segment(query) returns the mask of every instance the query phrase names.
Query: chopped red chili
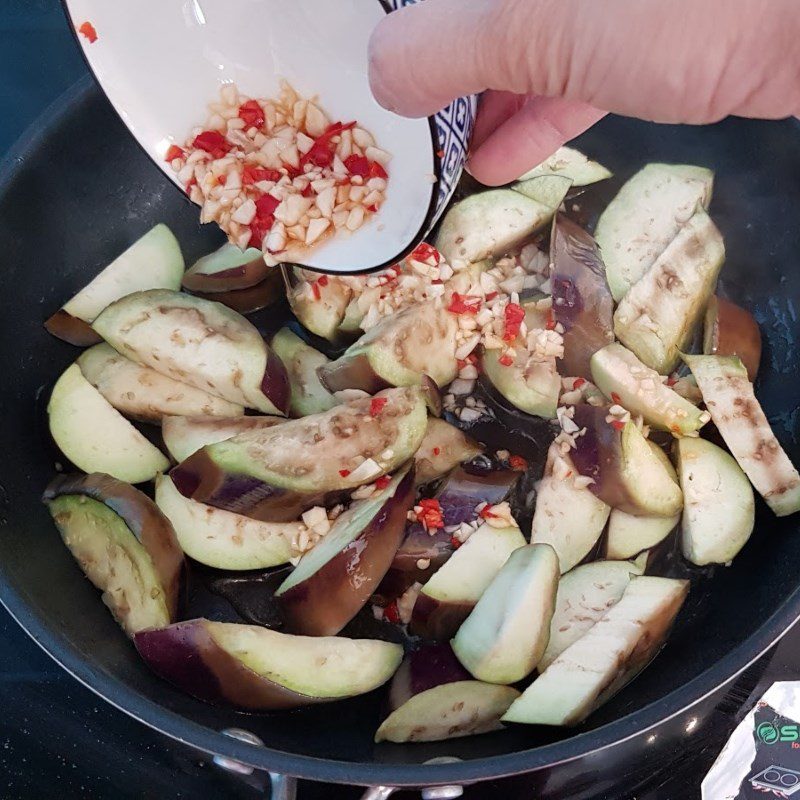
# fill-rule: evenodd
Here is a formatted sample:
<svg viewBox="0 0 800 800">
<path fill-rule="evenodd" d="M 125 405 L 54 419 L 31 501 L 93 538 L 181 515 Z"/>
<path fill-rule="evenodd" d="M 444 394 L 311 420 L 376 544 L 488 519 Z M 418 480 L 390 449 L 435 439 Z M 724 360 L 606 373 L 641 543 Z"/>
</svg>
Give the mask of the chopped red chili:
<svg viewBox="0 0 800 800">
<path fill-rule="evenodd" d="M 329 280 L 328 275 L 323 274 L 319 277 L 317 281 L 319 285 L 324 287 L 328 285 Z"/>
<path fill-rule="evenodd" d="M 442 450 L 438 447 L 434 447 L 432 451 L 433 455 L 436 456 L 440 455 L 441 451 Z"/>
<path fill-rule="evenodd" d="M 312 292 L 315 300 L 319 301 L 321 298 L 321 294 L 320 289 L 316 281 L 311 285 Z"/>
<path fill-rule="evenodd" d="M 275 197 L 267 194 L 261 196 L 255 201 L 256 207 L 256 216 L 250 224 L 251 236 L 247 246 L 261 248 L 263 244 L 263 238 L 268 233 L 272 226 L 274 221 L 274 212 L 280 203 Z"/>
<path fill-rule="evenodd" d="M 513 303 L 508 303 L 504 310 L 504 330 L 503 339 L 508 342 L 514 341 L 518 335 L 523 321 L 525 317 L 525 312 L 523 308 L 517 304 Z"/>
<path fill-rule="evenodd" d="M 485 302 L 489 302 L 496 298 L 498 295 L 498 291 L 494 291 L 489 293 L 485 296 Z"/>
<path fill-rule="evenodd" d="M 409 259 L 421 262 L 428 262 L 432 261 L 434 265 L 438 265 L 441 260 L 441 256 L 437 249 L 431 245 L 425 242 L 422 242 L 413 250 L 409 257 Z"/>
<path fill-rule="evenodd" d="M 257 100 L 249 100 L 240 106 L 238 115 L 245 123 L 248 128 L 252 127 L 261 128 L 265 122 L 265 115 L 263 109 Z"/>
<path fill-rule="evenodd" d="M 393 602 L 384 608 L 384 619 L 390 622 L 398 625 L 401 621 L 399 613 L 396 602 Z"/>
<path fill-rule="evenodd" d="M 310 183 L 302 190 L 301 195 L 306 198 L 314 196 L 314 190 Z"/>
<path fill-rule="evenodd" d="M 573 391 L 579 389 L 588 382 L 583 377 L 577 377 L 573 383 L 572 387 Z"/>
<path fill-rule="evenodd" d="M 458 549 L 463 543 L 454 535 L 452 535 L 450 541 L 451 545 L 454 549 Z"/>
<path fill-rule="evenodd" d="M 477 314 L 481 300 L 479 296 L 464 295 L 454 292 L 448 305 L 447 310 L 456 314 Z"/>
<path fill-rule="evenodd" d="M 165 162 L 170 162 L 178 158 L 183 158 L 185 155 L 185 151 L 180 147 L 176 145 L 172 144 L 166 152 L 165 157 Z"/>
<path fill-rule="evenodd" d="M 263 218 L 272 217 L 280 202 L 278 199 L 268 194 L 260 196 L 256 201 L 256 213 L 259 218 Z"/>
<path fill-rule="evenodd" d="M 418 504 L 421 510 L 417 515 L 418 520 L 426 529 L 431 530 L 444 527 L 441 507 L 438 500 L 434 498 L 421 499 Z"/>
<path fill-rule="evenodd" d="M 370 415 L 375 418 L 384 408 L 388 401 L 387 397 L 375 397 L 371 399 L 370 408 Z"/>
<path fill-rule="evenodd" d="M 376 204 L 372 204 L 368 206 L 366 206 L 366 210 L 370 212 L 371 213 L 375 213 L 378 211 L 378 207 Z"/>
<path fill-rule="evenodd" d="M 498 515 L 491 511 L 491 506 L 487 505 L 480 510 L 479 516 L 484 519 L 490 519 L 497 518 Z"/>
<path fill-rule="evenodd" d="M 673 376 L 669 376 L 667 380 L 666 381 L 666 385 L 670 387 L 674 386 L 677 382 L 678 381 L 677 377 Z"/>
<path fill-rule="evenodd" d="M 385 169 L 378 161 L 369 162 L 368 178 L 377 178 L 386 179 L 388 178 L 388 174 Z"/>
<path fill-rule="evenodd" d="M 208 152 L 215 159 L 221 158 L 229 152 L 232 147 L 231 143 L 218 131 L 214 130 L 206 130 L 197 135 L 192 143 L 192 147 Z"/>
<path fill-rule="evenodd" d="M 225 185 L 227 180 L 227 176 L 225 175 L 221 175 L 216 178 L 218 184 L 223 186 Z"/>
<path fill-rule="evenodd" d="M 526 459 L 518 455 L 511 455 L 509 459 L 509 465 L 512 470 L 519 471 L 525 471 L 528 466 Z"/>
<path fill-rule="evenodd" d="M 271 181 L 275 182 L 279 181 L 282 176 L 278 170 L 256 167 L 246 164 L 243 169 L 241 182 L 243 186 L 251 185 L 261 181 Z"/>
<path fill-rule="evenodd" d="M 438 149 L 436 152 L 437 157 L 440 158 L 440 159 L 444 157 L 445 153 L 446 152 L 442 149 Z"/>
<path fill-rule="evenodd" d="M 509 354 L 505 354 L 499 358 L 499 363 L 502 365 L 507 367 L 513 365 L 514 360 Z"/>
<path fill-rule="evenodd" d="M 391 480 L 390 476 L 385 475 L 378 478 L 374 483 L 375 487 L 379 490 L 383 490 L 390 484 Z"/>
<path fill-rule="evenodd" d="M 611 426 L 616 430 L 620 431 L 624 429 L 625 425 L 625 423 L 621 420 L 614 420 L 611 422 Z"/>
<path fill-rule="evenodd" d="M 552 308 L 548 309 L 546 321 L 546 330 L 554 330 L 556 326 L 556 322 L 553 313 Z"/>
<path fill-rule="evenodd" d="M 308 162 L 318 167 L 323 168 L 329 166 L 333 160 L 333 145 L 331 141 L 333 137 L 355 126 L 355 121 L 345 124 L 340 122 L 334 123 L 327 128 L 316 140 L 308 152 L 304 154 L 300 160 L 300 172 Z"/>
<path fill-rule="evenodd" d="M 365 179 L 369 177 L 370 169 L 370 161 L 363 155 L 352 154 L 345 159 L 344 162 L 345 167 L 347 168 L 351 175 L 357 175 Z"/>
<path fill-rule="evenodd" d="M 77 31 L 86 38 L 91 44 L 98 40 L 98 35 L 92 23 L 88 21 L 81 23 Z"/>
<path fill-rule="evenodd" d="M 619 395 L 615 392 L 611 392 L 610 397 L 611 395 L 611 400 L 616 404 L 621 404 L 621 399 Z"/>
</svg>

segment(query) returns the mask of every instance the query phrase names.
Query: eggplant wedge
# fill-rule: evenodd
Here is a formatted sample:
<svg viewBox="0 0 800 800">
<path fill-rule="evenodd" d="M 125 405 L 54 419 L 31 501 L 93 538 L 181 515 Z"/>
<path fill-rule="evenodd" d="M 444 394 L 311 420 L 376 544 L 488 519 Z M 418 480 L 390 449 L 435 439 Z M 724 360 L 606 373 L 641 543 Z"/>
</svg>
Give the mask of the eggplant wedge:
<svg viewBox="0 0 800 800">
<path fill-rule="evenodd" d="M 529 675 L 537 666 L 547 647 L 560 574 L 558 558 L 553 548 L 546 544 L 529 544 L 514 551 L 483 594 L 473 610 L 458 630 L 452 642 L 453 650 L 459 660 L 476 679 L 489 683 L 513 684 Z"/>
<path fill-rule="evenodd" d="M 343 320 L 352 296 L 352 289 L 341 281 L 333 279 L 320 283 L 316 273 L 308 272 L 295 268 L 293 274 L 296 283 L 287 293 L 288 301 L 293 312 L 301 324 L 312 333 L 333 342 L 339 339 L 339 327 Z"/>
<path fill-rule="evenodd" d="M 355 502 L 335 520 L 330 530 L 320 542 L 304 556 L 275 593 L 289 632 L 315 636 L 335 635 L 351 620 L 366 603 L 389 568 L 402 539 L 406 518 L 414 499 L 413 469 L 397 474 L 385 489 L 375 491 L 370 497 Z"/>
<path fill-rule="evenodd" d="M 580 475 L 593 479 L 588 489 L 611 508 L 618 508 L 630 514 L 646 516 L 671 516 L 680 512 L 683 502 L 682 493 L 674 477 L 674 471 L 665 464 L 664 454 L 656 451 L 631 420 L 623 425 L 606 421 L 607 409 L 578 404 L 575 408 L 573 420 L 580 430 L 585 428 L 586 432 L 575 439 L 576 446 L 569 454 Z"/>
<path fill-rule="evenodd" d="M 550 247 L 552 270 L 553 320 L 564 327 L 564 353 L 562 361 L 562 373 L 569 376 L 591 377 L 590 360 L 596 352 L 613 341 L 613 322 L 614 302 L 607 282 L 605 269 L 596 243 L 586 231 L 562 214 L 558 214 L 554 220 Z"/>
<path fill-rule="evenodd" d="M 681 529 L 681 545 L 684 558 L 697 565 L 729 564 L 746 543 L 752 533 L 755 519 L 755 502 L 752 488 L 746 476 L 733 457 L 713 443 L 697 438 L 678 440 L 675 445 L 679 475 L 685 501 Z"/>
<path fill-rule="evenodd" d="M 529 179 L 545 175 L 552 175 L 567 178 L 573 187 L 584 187 L 612 177 L 613 173 L 597 162 L 588 158 L 584 153 L 569 147 L 561 147 L 549 158 L 522 175 L 517 181 L 523 182 Z"/>
<path fill-rule="evenodd" d="M 384 319 L 361 337 L 338 359 L 319 368 L 318 373 L 322 384 L 331 392 L 357 388 L 371 394 L 392 386 L 407 386 L 419 384 L 423 375 L 427 375 L 440 387 L 447 385 L 456 377 L 458 370 L 456 351 L 457 316 L 442 309 L 431 301 L 409 307 Z"/>
<path fill-rule="evenodd" d="M 605 558 L 612 560 L 622 560 L 632 558 L 662 542 L 673 531 L 680 521 L 680 513 L 669 517 L 653 516 L 636 516 L 614 508 L 610 513 L 604 547 Z"/>
<path fill-rule="evenodd" d="M 546 225 L 552 218 L 555 208 L 532 199 L 519 191 L 508 189 L 495 189 L 472 195 L 450 207 L 443 220 L 435 243 L 437 248 L 447 262 L 452 265 L 480 262 L 485 259 L 503 255 Z"/>
<path fill-rule="evenodd" d="M 396 707 L 382 723 L 375 735 L 375 742 L 388 741 L 395 743 L 439 741 L 490 732 L 502 729 L 500 719 L 509 707 L 521 694 L 514 688 L 470 680 L 468 674 L 464 680 L 443 682 L 413 695 Z"/>
<path fill-rule="evenodd" d="M 470 613 L 484 592 L 513 551 L 527 544 L 518 527 L 494 528 L 487 523 L 478 528 L 451 556 L 424 586 L 414 606 L 410 627 L 412 633 L 428 639 L 443 640 L 451 638 Z"/>
<path fill-rule="evenodd" d="M 703 352 L 707 355 L 738 356 L 746 367 L 750 381 L 754 382 L 757 375 L 761 358 L 762 344 L 761 332 L 758 324 L 750 312 L 726 299 L 716 296 L 711 296 L 705 313 Z"/>
<path fill-rule="evenodd" d="M 205 446 L 172 470 L 171 476 L 178 490 L 185 496 L 209 505 L 267 521 L 291 521 L 312 506 L 337 502 L 347 497 L 352 490 L 395 470 L 412 458 L 423 439 L 427 424 L 425 399 L 419 386 L 388 390 L 372 398 L 354 400 L 335 407 L 327 412 L 286 422 L 272 427 L 247 431 L 224 441 Z"/>
<path fill-rule="evenodd" d="M 787 516 L 800 510 L 800 475 L 775 436 L 764 412 L 757 400 L 745 367 L 739 358 L 716 356 L 687 356 L 683 359 L 696 379 L 711 417 L 730 451 L 756 489 L 777 516 Z"/>
<path fill-rule="evenodd" d="M 472 523 L 478 518 L 477 507 L 481 504 L 495 505 L 504 501 L 513 490 L 521 473 L 510 470 L 497 470 L 482 474 L 474 474 L 463 468 L 456 468 L 442 483 L 435 494 L 440 506 L 444 527 L 429 532 L 420 522 L 412 522 L 407 525 L 405 535 L 389 570 L 377 590 L 373 600 L 383 607 L 398 598 L 416 582 L 424 584 L 450 557 L 455 551 L 454 536 L 446 530 L 464 523 Z"/>
<path fill-rule="evenodd" d="M 609 399 L 621 405 L 632 414 L 642 416 L 645 422 L 652 426 L 680 435 L 689 435 L 700 429 L 708 420 L 708 416 L 664 383 L 660 374 L 639 360 L 636 355 L 619 343 L 613 343 L 596 352 L 591 360 L 591 376 L 594 383 Z"/>
<path fill-rule="evenodd" d="M 555 418 L 561 386 L 561 381 L 555 357 L 546 357 L 540 360 L 532 358 L 523 339 L 519 336 L 514 344 L 515 354 L 512 364 L 501 363 L 502 353 L 501 349 L 487 349 L 482 353 L 481 362 L 482 380 L 488 380 L 497 392 L 517 409 L 525 413 L 548 419 Z M 537 302 L 524 303 L 526 325 L 529 332 L 546 328 L 547 314 L 539 308 Z"/>
<path fill-rule="evenodd" d="M 536 490 L 536 501 L 531 531 L 531 543 L 549 544 L 557 554 L 561 573 L 568 572 L 588 555 L 602 535 L 611 509 L 588 488 L 576 483 L 576 471 L 568 456 L 560 455 L 556 445 L 552 445 L 548 458 L 548 467 Z"/>
<path fill-rule="evenodd" d="M 184 260 L 177 240 L 166 225 L 158 224 L 144 235 L 119 256 L 50 318 L 44 323 L 48 332 L 73 344 L 83 346 L 97 343 L 102 339 L 99 334 L 91 330 L 90 325 L 107 306 L 128 294 L 149 289 L 179 290 L 184 269 Z"/>
<path fill-rule="evenodd" d="M 646 273 L 675 237 L 684 223 L 700 208 L 707 209 L 711 200 L 714 175 L 710 170 L 698 166 L 651 163 L 644 167 L 625 184 L 598 220 L 595 237 L 603 256 L 609 284 L 615 300 L 619 302 L 633 285 Z"/>
<path fill-rule="evenodd" d="M 293 556 L 292 541 L 300 535 L 304 527 L 300 522 L 269 523 L 255 520 L 193 501 L 180 495 L 168 475 L 159 475 L 156 479 L 155 502 L 172 524 L 180 546 L 186 555 L 198 562 L 217 569 L 232 570 L 246 570 L 265 569 L 288 563 Z"/>
<path fill-rule="evenodd" d="M 551 217 L 561 205 L 572 186 L 571 180 L 565 176 L 553 175 L 540 175 L 515 182 L 509 188 L 549 208 Z"/>
<path fill-rule="evenodd" d="M 79 356 L 77 361 L 85 378 L 99 391 L 112 406 L 130 418 L 147 423 L 160 424 L 166 415 L 185 416 L 238 417 L 244 414 L 243 406 L 228 401 L 190 385 L 176 381 L 150 368 L 139 364 L 124 357 L 106 343 L 101 343 L 87 350 Z"/>
<path fill-rule="evenodd" d="M 106 475 L 96 473 L 88 475 L 66 475 L 57 477 L 47 488 L 43 497 L 66 546 L 91 582 L 103 592 L 103 601 L 129 637 L 141 630 L 166 626 L 176 617 L 184 563 L 183 555 L 171 523 L 149 498 L 128 484 Z"/>
<path fill-rule="evenodd" d="M 331 362 L 327 357 L 306 343 L 288 328 L 282 328 L 273 338 L 271 344 L 273 350 L 285 366 L 289 379 L 291 394 L 289 412 L 292 417 L 302 417 L 327 411 L 339 402 L 321 383 L 317 370 Z"/>
<path fill-rule="evenodd" d="M 287 421 L 284 417 L 268 416 L 211 417 L 206 416 L 167 416 L 162 419 L 162 439 L 169 453 L 176 462 L 181 462 L 205 446 L 229 439 L 246 431 L 262 430 Z"/>
<path fill-rule="evenodd" d="M 420 485 L 441 478 L 460 464 L 473 458 L 483 452 L 483 447 L 457 427 L 441 419 L 429 417 L 423 441 L 414 457 L 416 483 Z"/>
<path fill-rule="evenodd" d="M 241 315 L 221 304 L 182 293 L 163 290 L 150 290 L 129 295 L 107 307 L 93 323 L 93 328 L 118 352 L 175 380 L 186 383 L 235 403 L 269 414 L 287 414 L 290 397 L 289 381 L 283 364 L 267 345 L 255 327 Z"/>
<path fill-rule="evenodd" d="M 688 592 L 688 581 L 657 577 L 638 576 L 631 579 L 620 600 L 580 638 L 560 654 L 509 709 L 502 721 L 555 726 L 569 726 L 577 724 L 621 689 L 651 661 L 661 647 Z"/>
<path fill-rule="evenodd" d="M 54 386 L 47 409 L 50 432 L 54 441 L 63 454 L 78 468 L 88 473 L 97 472 L 106 473 L 121 480 L 137 483 L 149 480 L 169 467 L 169 460 L 153 445 L 86 380 L 76 362 L 64 372 Z"/>
<path fill-rule="evenodd" d="M 161 677 L 194 697 L 215 704 L 223 704 L 250 711 L 289 709 L 351 697 L 370 692 L 388 681 L 401 663 L 403 652 L 401 645 L 375 640 L 356 640 L 339 637 L 316 638 L 290 635 L 254 625 L 216 622 L 205 619 L 194 619 L 159 629 L 140 632 L 133 638 L 138 652 L 148 666 Z"/>
<path fill-rule="evenodd" d="M 266 265 L 261 250 L 254 248 L 243 250 L 231 243 L 225 243 L 220 248 L 196 261 L 184 274 L 182 280 L 182 286 L 190 292 L 215 293 L 232 291 L 252 287 L 266 279 L 269 274 L 278 272 L 278 269 Z"/>
<path fill-rule="evenodd" d="M 556 658 L 591 628 L 622 596 L 633 576 L 642 574 L 642 567 L 629 561 L 597 561 L 579 566 L 563 576 L 558 584 L 554 613 L 551 620 L 549 640 L 545 651 L 537 666 L 542 673 Z"/>
<path fill-rule="evenodd" d="M 714 291 L 719 273 L 725 258 L 725 249 L 722 236 L 706 212 L 698 211 L 681 229 L 644 275 L 633 285 L 619 304 L 614 316 L 614 331 L 618 339 L 631 350 L 646 364 L 663 375 L 671 372 L 680 361 L 680 352 L 687 349 L 702 318 L 707 304 Z"/>
<path fill-rule="evenodd" d="M 207 292 L 194 291 L 190 293 L 196 296 L 207 300 L 220 303 L 241 314 L 246 315 L 281 302 L 285 299 L 285 286 L 279 270 L 274 269 L 261 282 L 249 287 L 227 291 Z"/>
</svg>

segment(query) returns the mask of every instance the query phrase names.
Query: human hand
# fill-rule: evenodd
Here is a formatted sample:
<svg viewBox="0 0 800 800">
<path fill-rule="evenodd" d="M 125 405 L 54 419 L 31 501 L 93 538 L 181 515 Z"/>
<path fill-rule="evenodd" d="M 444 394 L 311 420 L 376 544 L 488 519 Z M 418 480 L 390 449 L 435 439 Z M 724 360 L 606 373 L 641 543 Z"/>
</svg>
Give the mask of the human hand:
<svg viewBox="0 0 800 800">
<path fill-rule="evenodd" d="M 798 0 L 505 0 L 428 0 L 388 15 L 375 29 L 370 44 L 370 81 L 377 100 L 387 108 L 412 118 L 432 114 L 460 95 L 483 92 L 472 140 L 468 169 L 480 182 L 495 186 L 513 180 L 599 120 L 607 112 L 672 123 L 711 123 L 731 114 L 773 119 L 800 114 L 800 8 Z"/>
</svg>

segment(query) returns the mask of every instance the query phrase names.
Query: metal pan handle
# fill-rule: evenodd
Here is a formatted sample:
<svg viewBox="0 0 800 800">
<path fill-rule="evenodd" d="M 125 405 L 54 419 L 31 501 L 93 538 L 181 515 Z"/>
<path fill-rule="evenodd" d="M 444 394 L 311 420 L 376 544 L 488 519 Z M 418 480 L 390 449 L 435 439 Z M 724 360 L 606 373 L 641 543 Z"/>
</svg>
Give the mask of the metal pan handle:
<svg viewBox="0 0 800 800">
<path fill-rule="evenodd" d="M 296 778 L 283 774 L 270 772 L 270 800 L 297 800 L 298 783 Z M 455 785 L 420 788 L 421 800 L 455 800 L 463 795 L 463 787 Z M 254 768 L 248 764 L 224 756 L 216 755 L 213 759 L 214 764 L 228 772 L 244 776 L 252 775 Z M 263 741 L 254 734 L 243 729 L 229 728 L 221 731 L 225 735 L 258 747 L 264 747 Z M 386 800 L 399 789 L 398 787 L 377 786 L 368 788 L 362 796 L 361 800 Z"/>
</svg>

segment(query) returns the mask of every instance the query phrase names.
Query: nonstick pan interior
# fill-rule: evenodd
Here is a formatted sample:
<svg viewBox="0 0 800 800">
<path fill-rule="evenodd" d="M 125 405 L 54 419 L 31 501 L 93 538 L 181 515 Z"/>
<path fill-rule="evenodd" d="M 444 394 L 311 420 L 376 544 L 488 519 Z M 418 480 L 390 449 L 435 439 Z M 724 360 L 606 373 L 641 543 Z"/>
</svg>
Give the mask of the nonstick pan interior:
<svg viewBox="0 0 800 800">
<path fill-rule="evenodd" d="M 153 726 L 201 748 L 237 756 L 272 769 L 327 780 L 361 783 L 414 784 L 472 780 L 538 768 L 602 748 L 672 715 L 722 683 L 755 658 L 800 614 L 798 518 L 777 520 L 760 503 L 755 534 L 731 568 L 716 568 L 699 576 L 667 647 L 642 675 L 575 732 L 545 734 L 521 727 L 490 735 L 430 745 L 372 745 L 380 714 L 382 694 L 290 713 L 248 715 L 206 705 L 170 687 L 147 671 L 63 546 L 39 498 L 58 460 L 47 435 L 45 407 L 53 381 L 78 352 L 46 334 L 40 323 L 124 247 L 155 223 L 165 221 L 179 237 L 188 263 L 219 243 L 219 231 L 199 228 L 196 211 L 134 144 L 100 92 L 85 81 L 47 112 L 7 160 L 0 181 L 0 242 L 4 287 L 0 300 L 3 372 L 0 483 L 0 599 L 45 650 L 106 699 Z M 658 126 L 609 117 L 577 144 L 616 172 L 614 181 L 590 189 L 577 201 L 588 214 L 610 198 L 622 180 L 649 160 L 684 161 L 709 166 L 718 173 L 712 215 L 725 235 L 728 254 L 721 290 L 752 310 L 762 326 L 765 346 L 757 393 L 793 461 L 800 463 L 798 412 L 800 405 L 800 365 L 794 344 L 800 291 L 798 208 L 800 204 L 800 125 L 796 122 L 767 123 L 732 120 L 704 129 Z M 268 749 L 260 752 L 218 734 L 225 727 L 247 728 L 265 740 Z M 461 763 L 420 766 L 430 758 L 458 757 Z"/>
</svg>

